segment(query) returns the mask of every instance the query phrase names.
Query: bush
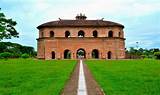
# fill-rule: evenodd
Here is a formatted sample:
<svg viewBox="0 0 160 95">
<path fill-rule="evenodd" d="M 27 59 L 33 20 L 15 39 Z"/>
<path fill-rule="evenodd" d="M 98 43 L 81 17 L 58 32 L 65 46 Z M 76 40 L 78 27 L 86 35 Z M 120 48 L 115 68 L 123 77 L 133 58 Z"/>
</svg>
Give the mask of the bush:
<svg viewBox="0 0 160 95">
<path fill-rule="evenodd" d="M 12 57 L 14 58 L 18 58 L 22 55 L 21 54 L 15 53 L 14 52 Z"/>
<path fill-rule="evenodd" d="M 29 55 L 25 53 L 26 54 L 22 54 L 21 57 L 21 58 L 25 58 L 24 59 L 31 57 Z"/>
<path fill-rule="evenodd" d="M 154 54 L 156 57 L 156 59 L 160 59 L 160 52 L 155 52 Z"/>
<path fill-rule="evenodd" d="M 0 53 L 0 58 L 6 58 L 4 59 L 12 58 L 13 54 L 8 52 L 2 52 L 4 53 Z"/>
<path fill-rule="evenodd" d="M 141 59 L 142 57 L 143 59 L 148 57 L 145 55 L 141 55 Z"/>
</svg>

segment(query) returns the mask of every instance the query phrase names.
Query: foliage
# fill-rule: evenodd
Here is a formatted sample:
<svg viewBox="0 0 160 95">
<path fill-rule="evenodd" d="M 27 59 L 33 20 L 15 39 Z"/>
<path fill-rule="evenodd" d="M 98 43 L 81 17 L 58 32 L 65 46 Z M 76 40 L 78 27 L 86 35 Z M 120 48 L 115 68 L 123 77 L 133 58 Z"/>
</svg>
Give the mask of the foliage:
<svg viewBox="0 0 160 95">
<path fill-rule="evenodd" d="M 29 58 L 29 55 L 25 53 L 26 54 L 23 54 L 22 53 L 21 58 L 27 59 L 25 58 Z"/>
<path fill-rule="evenodd" d="M 0 53 L 0 58 L 2 58 L 7 59 L 12 57 L 13 55 L 11 53 L 7 52 L 2 52 L 4 53 Z"/>
<path fill-rule="evenodd" d="M 160 60 L 107 60 L 109 61 L 103 60 L 87 60 L 85 62 L 92 73 L 94 77 L 99 84 L 107 95 L 159 95 L 160 91 L 160 73 L 159 75 L 160 69 Z"/>
<path fill-rule="evenodd" d="M 0 53 L 7 52 L 9 52 L 13 54 L 13 58 L 17 58 L 21 56 L 21 54 L 25 54 L 25 53 L 32 57 L 35 57 L 36 55 L 36 53 L 33 47 L 25 46 L 20 45 L 20 44 L 8 42 L 0 42 Z"/>
<path fill-rule="evenodd" d="M 4 39 L 11 39 L 11 37 L 18 37 L 18 33 L 19 34 L 15 29 L 14 26 L 17 24 L 16 21 L 11 20 L 13 19 L 7 19 L 4 14 L 4 13 L 1 12 L 1 7 L 0 10 L 0 41 Z"/>
<path fill-rule="evenodd" d="M 155 52 L 154 54 L 158 60 L 159 58 L 160 60 L 160 52 Z"/>
<path fill-rule="evenodd" d="M 59 95 L 60 93 L 60 92 L 64 86 L 66 81 L 68 80 L 71 73 L 72 72 L 75 65 L 76 61 L 72 60 L 50 60 L 46 61 L 42 60 L 24 59 L 9 59 L 6 61 L 1 59 L 0 62 L 0 95 Z"/>
<path fill-rule="evenodd" d="M 159 52 L 160 50 L 158 48 L 148 49 L 138 48 L 140 49 L 135 49 L 134 47 L 130 47 L 130 49 L 126 51 L 127 54 L 139 56 L 143 58 L 155 58 L 154 54 L 155 52 Z"/>
</svg>

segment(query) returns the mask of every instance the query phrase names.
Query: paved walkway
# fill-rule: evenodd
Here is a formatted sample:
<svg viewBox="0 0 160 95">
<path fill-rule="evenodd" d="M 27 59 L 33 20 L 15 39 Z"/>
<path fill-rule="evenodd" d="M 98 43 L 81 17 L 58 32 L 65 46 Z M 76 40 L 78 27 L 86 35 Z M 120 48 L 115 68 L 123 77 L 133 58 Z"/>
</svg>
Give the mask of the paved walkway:
<svg viewBox="0 0 160 95">
<path fill-rule="evenodd" d="M 80 60 L 80 66 L 79 75 L 78 88 L 78 94 L 76 95 L 87 95 L 86 82 L 84 73 L 82 60 Z"/>
<path fill-rule="evenodd" d="M 83 60 L 79 60 L 78 63 L 74 69 L 74 70 L 71 75 L 70 78 L 66 84 L 64 88 L 61 93 L 61 95 L 105 95 L 102 90 L 94 79 L 92 75 L 87 67 L 87 65 L 85 64 L 83 64 Z"/>
</svg>

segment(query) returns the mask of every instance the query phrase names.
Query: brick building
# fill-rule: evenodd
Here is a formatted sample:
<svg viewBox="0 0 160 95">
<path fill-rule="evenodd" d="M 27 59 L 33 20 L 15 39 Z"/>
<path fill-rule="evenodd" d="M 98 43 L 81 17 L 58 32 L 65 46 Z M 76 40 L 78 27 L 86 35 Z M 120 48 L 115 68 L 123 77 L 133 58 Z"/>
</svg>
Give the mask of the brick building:
<svg viewBox="0 0 160 95">
<path fill-rule="evenodd" d="M 45 23 L 37 27 L 39 30 L 39 38 L 37 39 L 38 53 L 37 57 L 40 59 L 46 59 L 44 60 L 55 59 L 71 59 L 84 58 L 89 59 L 93 58 L 100 59 L 121 59 L 125 58 L 125 43 L 124 32 L 123 30 L 124 26 L 118 23 L 102 20 L 104 19 L 98 20 L 87 20 L 85 15 L 79 14 L 81 15 L 77 15 L 75 20 L 66 20 L 60 19 L 56 21 L 53 21 Z"/>
</svg>

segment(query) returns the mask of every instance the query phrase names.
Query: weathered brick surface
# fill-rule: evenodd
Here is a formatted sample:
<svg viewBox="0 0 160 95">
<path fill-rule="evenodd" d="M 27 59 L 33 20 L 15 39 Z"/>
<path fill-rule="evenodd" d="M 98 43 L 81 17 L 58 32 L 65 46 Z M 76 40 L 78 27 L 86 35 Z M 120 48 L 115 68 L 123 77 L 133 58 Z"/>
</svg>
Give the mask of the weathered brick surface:
<svg viewBox="0 0 160 95">
<path fill-rule="evenodd" d="M 108 59 L 107 54 L 110 50 L 112 54 L 111 57 L 111 59 L 121 59 L 125 58 L 125 42 L 123 28 L 121 27 L 115 26 L 110 27 L 57 27 L 41 28 L 39 31 L 39 37 L 37 40 L 38 44 L 37 42 L 38 53 L 37 57 L 41 59 L 45 59 L 47 60 L 52 59 L 52 51 L 56 52 L 55 53 L 55 59 L 63 59 L 64 57 L 64 51 L 67 49 L 71 51 L 71 57 L 72 59 L 76 59 L 77 57 L 77 50 L 81 48 L 85 50 L 86 54 L 86 58 L 88 59 L 92 58 L 92 51 L 93 49 L 97 49 L 99 52 L 99 58 L 102 59 Z M 85 32 L 85 37 L 81 38 L 78 37 L 78 33 L 81 29 L 82 30 Z M 96 38 L 93 37 L 93 32 L 95 29 L 98 33 L 98 37 Z M 65 32 L 68 31 L 70 32 L 70 36 L 69 38 L 65 38 Z M 113 31 L 113 37 L 108 37 L 108 33 L 109 31 Z M 50 31 L 53 31 L 54 33 L 54 37 L 50 37 Z M 119 34 L 120 32 L 120 36 Z"/>
</svg>

